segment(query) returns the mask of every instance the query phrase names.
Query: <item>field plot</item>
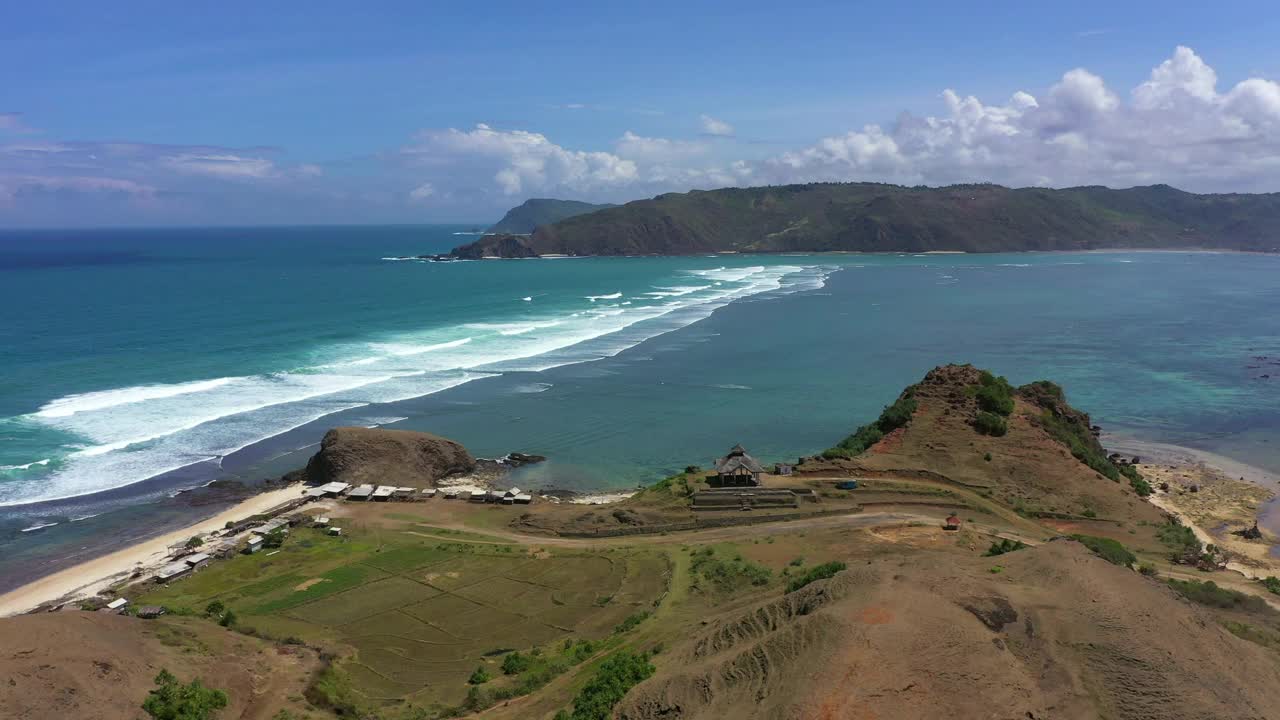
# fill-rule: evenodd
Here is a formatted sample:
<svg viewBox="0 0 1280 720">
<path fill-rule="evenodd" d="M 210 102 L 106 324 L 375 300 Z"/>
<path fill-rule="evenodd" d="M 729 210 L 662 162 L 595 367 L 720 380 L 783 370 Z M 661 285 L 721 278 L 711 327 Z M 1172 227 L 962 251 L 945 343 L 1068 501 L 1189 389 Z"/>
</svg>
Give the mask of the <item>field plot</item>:
<svg viewBox="0 0 1280 720">
<path fill-rule="evenodd" d="M 466 697 L 468 675 L 487 657 L 514 649 L 525 650 L 570 637 L 593 639 L 607 636 L 627 615 L 650 608 L 666 589 L 667 560 L 660 552 L 621 550 L 602 552 L 575 551 L 526 553 L 518 546 L 427 538 L 407 532 L 380 536 L 377 545 L 360 537 L 334 538 L 301 528 L 274 557 L 244 556 L 215 564 L 188 579 L 152 591 L 139 600 L 198 612 L 217 598 L 237 613 L 242 624 L 273 636 L 296 636 L 350 650 L 338 666 L 358 692 L 371 700 L 407 699 L 418 705 L 454 705 Z"/>
</svg>

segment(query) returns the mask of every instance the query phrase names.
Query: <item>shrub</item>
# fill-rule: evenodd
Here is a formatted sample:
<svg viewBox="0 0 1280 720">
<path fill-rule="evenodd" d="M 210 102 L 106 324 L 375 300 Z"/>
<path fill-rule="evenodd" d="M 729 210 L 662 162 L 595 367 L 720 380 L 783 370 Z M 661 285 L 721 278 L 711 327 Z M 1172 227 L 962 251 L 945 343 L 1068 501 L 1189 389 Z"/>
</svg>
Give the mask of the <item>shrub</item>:
<svg viewBox="0 0 1280 720">
<path fill-rule="evenodd" d="M 1157 576 L 1158 571 L 1154 564 L 1150 563 L 1142 563 L 1138 569 L 1139 573 L 1145 576 L 1152 577 Z"/>
<path fill-rule="evenodd" d="M 276 529 L 265 535 L 263 544 L 265 548 L 278 548 L 282 546 L 286 537 L 284 527 Z"/>
<path fill-rule="evenodd" d="M 719 591 L 728 592 L 740 589 L 748 585 L 755 586 L 767 585 L 772 580 L 772 573 L 769 569 L 746 560 L 737 555 L 722 557 L 716 554 L 714 548 L 706 547 L 692 553 L 691 568 L 695 575 L 699 576 Z"/>
<path fill-rule="evenodd" d="M 480 685 L 488 682 L 492 679 L 490 673 L 486 667 L 481 665 L 472 673 L 467 682 L 472 685 Z"/>
<path fill-rule="evenodd" d="M 512 675 L 521 673 L 529 669 L 532 664 L 532 660 L 529 656 L 523 655 L 517 651 L 509 654 L 505 657 L 501 668 L 504 675 Z"/>
<path fill-rule="evenodd" d="M 613 709 L 629 690 L 652 675 L 656 671 L 646 655 L 622 651 L 612 655 L 604 661 L 594 675 L 578 693 L 573 700 L 573 711 L 566 716 L 571 720 L 608 720 L 612 717 Z"/>
<path fill-rule="evenodd" d="M 181 684 L 174 675 L 162 669 L 155 679 L 157 687 L 151 691 L 142 705 L 142 709 L 155 720 L 207 720 L 214 712 L 228 705 L 228 697 L 224 691 L 204 687 L 197 678 L 186 685 Z"/>
<path fill-rule="evenodd" d="M 990 452 L 986 452 L 983 457 L 984 461 L 989 462 L 993 461 L 992 460 L 992 456 Z"/>
<path fill-rule="evenodd" d="M 224 603 L 220 600 L 215 599 L 208 604 L 205 609 L 205 615 L 210 617 L 217 616 L 221 616 L 226 608 Z"/>
<path fill-rule="evenodd" d="M 1006 383 L 1003 387 L 992 385 L 980 387 L 975 396 L 980 408 L 985 411 L 1005 416 L 1011 414 L 1014 408 L 1014 401 Z"/>
<path fill-rule="evenodd" d="M 647 610 L 627 616 L 620 624 L 615 627 L 614 632 L 618 634 L 626 633 L 639 625 L 651 615 Z"/>
<path fill-rule="evenodd" d="M 228 608 L 221 615 L 218 622 L 222 627 L 231 628 L 235 625 L 237 618 L 234 612 Z"/>
<path fill-rule="evenodd" d="M 1280 595 L 1280 578 L 1273 576 L 1268 576 L 1268 577 L 1259 581 L 1269 592 Z"/>
<path fill-rule="evenodd" d="M 1173 562 L 1183 564 L 1196 564 L 1204 551 L 1202 544 L 1191 529 L 1174 520 L 1157 528 L 1157 538 L 1172 550 L 1170 558 Z"/>
<path fill-rule="evenodd" d="M 188 549 L 193 549 L 199 547 L 204 544 L 203 539 L 198 536 L 193 536 L 187 540 L 184 547 Z"/>
<path fill-rule="evenodd" d="M 786 592 L 794 592 L 815 581 L 830 578 L 847 567 L 844 562 L 833 561 L 814 566 L 788 581 Z"/>
<path fill-rule="evenodd" d="M 1116 466 L 1108 460 L 1086 425 L 1082 423 L 1069 421 L 1046 409 L 1040 417 L 1040 422 L 1049 434 L 1069 449 L 1073 456 L 1092 469 L 1117 483 L 1122 475 Z"/>
<path fill-rule="evenodd" d="M 994 542 L 983 556 L 996 556 L 1024 549 L 1028 546 L 1021 541 L 1001 538 L 998 542 Z"/>
<path fill-rule="evenodd" d="M 979 412 L 974 424 L 975 429 L 982 434 L 997 437 L 1004 436 L 1007 432 L 1008 428 L 1005 419 L 991 412 L 984 411 Z"/>
<path fill-rule="evenodd" d="M 1081 543 L 1104 560 L 1116 565 L 1130 568 L 1137 559 L 1135 555 L 1117 541 L 1107 538 L 1075 534 L 1070 537 Z"/>
<path fill-rule="evenodd" d="M 884 435 L 908 424 L 918 407 L 918 403 L 914 398 L 915 386 L 910 386 L 891 406 L 886 406 L 876 421 L 861 427 L 853 434 L 847 437 L 836 446 L 823 452 L 823 457 L 829 459 L 854 457 L 881 440 Z"/>
</svg>

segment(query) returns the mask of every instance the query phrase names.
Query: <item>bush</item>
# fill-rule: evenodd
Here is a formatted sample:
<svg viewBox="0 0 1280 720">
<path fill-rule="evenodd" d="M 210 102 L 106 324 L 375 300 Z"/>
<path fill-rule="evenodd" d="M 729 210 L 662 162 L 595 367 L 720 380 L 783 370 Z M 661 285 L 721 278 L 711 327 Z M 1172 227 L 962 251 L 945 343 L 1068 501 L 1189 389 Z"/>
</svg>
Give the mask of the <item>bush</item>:
<svg viewBox="0 0 1280 720">
<path fill-rule="evenodd" d="M 492 679 L 490 673 L 486 667 L 481 665 L 472 673 L 467 682 L 472 685 L 480 685 L 488 682 Z"/>
<path fill-rule="evenodd" d="M 844 562 L 832 561 L 812 567 L 789 581 L 786 588 L 786 592 L 793 592 L 815 581 L 830 578 L 847 567 Z"/>
<path fill-rule="evenodd" d="M 1116 466 L 1120 474 L 1128 479 L 1132 488 L 1141 497 L 1146 497 L 1152 494 L 1154 490 L 1141 474 L 1135 466 L 1128 464 L 1121 464 Z"/>
<path fill-rule="evenodd" d="M 1005 416 L 1010 415 L 1014 408 L 1014 402 L 1008 383 L 1001 385 L 984 385 L 977 390 L 975 397 L 981 410 Z"/>
<path fill-rule="evenodd" d="M 278 548 L 282 546 L 286 537 L 284 528 L 282 527 L 274 530 L 264 536 L 263 546 L 266 548 Z"/>
<path fill-rule="evenodd" d="M 202 546 L 204 543 L 203 539 L 198 536 L 193 536 L 188 539 L 184 545 L 185 548 L 189 549 L 193 549 Z"/>
<path fill-rule="evenodd" d="M 231 628 L 235 625 L 237 618 L 234 612 L 228 608 L 221 615 L 218 622 L 222 627 Z"/>
<path fill-rule="evenodd" d="M 622 651 L 609 656 L 573 700 L 573 712 L 567 715 L 568 720 L 608 720 L 612 717 L 613 709 L 629 690 L 652 675 L 656 671 L 646 655 Z"/>
<path fill-rule="evenodd" d="M 524 655 L 517 651 L 509 654 L 505 657 L 501 668 L 504 675 L 512 675 L 521 673 L 526 671 L 531 667 L 533 660 L 528 656 Z"/>
<path fill-rule="evenodd" d="M 1002 539 L 995 543 L 994 541 L 984 556 L 996 556 L 1024 549 L 1028 546 L 1020 540 Z"/>
<path fill-rule="evenodd" d="M 1160 541 L 1171 549 L 1170 559 L 1175 563 L 1186 564 L 1196 564 L 1204 552 L 1202 544 L 1191 529 L 1174 520 L 1157 528 L 1157 536 Z"/>
<path fill-rule="evenodd" d="M 1047 410 L 1040 416 L 1040 422 L 1049 434 L 1069 449 L 1073 456 L 1092 469 L 1117 483 L 1122 475 L 1116 466 L 1108 460 L 1087 426 L 1081 423 L 1069 421 Z"/>
<path fill-rule="evenodd" d="M 1273 576 L 1269 576 L 1266 578 L 1259 581 L 1269 592 L 1280 595 L 1280 578 Z"/>
<path fill-rule="evenodd" d="M 198 678 L 183 686 L 168 670 L 162 669 L 155 679 L 157 687 L 151 691 L 142 705 L 142 709 L 155 720 L 207 720 L 214 712 L 228 705 L 228 697 L 224 691 L 204 687 Z"/>
<path fill-rule="evenodd" d="M 918 403 L 914 398 L 915 386 L 911 386 L 891 405 L 885 407 L 877 421 L 860 427 L 855 433 L 847 437 L 836 446 L 823 452 L 823 457 L 829 459 L 854 457 L 881 440 L 884 435 L 908 424 L 918 407 Z"/>
<path fill-rule="evenodd" d="M 991 462 L 992 460 L 992 456 L 990 452 L 986 452 L 988 453 L 985 453 L 983 459 L 987 462 Z"/>
<path fill-rule="evenodd" d="M 975 429 L 982 434 L 997 437 L 1004 436 L 1007 432 L 1007 423 L 1004 418 L 991 412 L 984 411 L 979 412 L 974 424 Z"/>
<path fill-rule="evenodd" d="M 1139 573 L 1145 576 L 1152 577 L 1158 575 L 1158 571 L 1155 565 L 1151 563 L 1142 563 L 1138 569 Z"/>
<path fill-rule="evenodd" d="M 620 624 L 615 627 L 614 632 L 618 634 L 626 633 L 639 625 L 652 614 L 647 611 L 635 613 L 625 618 Z"/>
<path fill-rule="evenodd" d="M 1070 537 L 1081 543 L 1104 560 L 1116 565 L 1131 568 L 1137 557 L 1117 541 L 1107 538 L 1075 534 Z"/>
<path fill-rule="evenodd" d="M 205 615 L 210 617 L 221 616 L 226 608 L 224 603 L 220 600 L 215 599 L 208 604 L 205 609 Z"/>
</svg>

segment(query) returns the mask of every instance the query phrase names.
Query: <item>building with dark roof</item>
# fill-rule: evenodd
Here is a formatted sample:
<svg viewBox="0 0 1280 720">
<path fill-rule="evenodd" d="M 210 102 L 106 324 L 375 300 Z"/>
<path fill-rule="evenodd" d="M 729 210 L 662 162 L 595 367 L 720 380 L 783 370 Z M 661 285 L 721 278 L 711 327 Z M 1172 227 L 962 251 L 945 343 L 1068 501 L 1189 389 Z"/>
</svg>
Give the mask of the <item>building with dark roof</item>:
<svg viewBox="0 0 1280 720">
<path fill-rule="evenodd" d="M 764 468 L 758 461 L 748 454 L 741 445 L 735 445 L 726 456 L 717 461 L 714 467 L 716 475 L 709 479 L 709 484 L 713 487 L 757 487 L 761 485 L 761 477 L 764 472 Z"/>
</svg>

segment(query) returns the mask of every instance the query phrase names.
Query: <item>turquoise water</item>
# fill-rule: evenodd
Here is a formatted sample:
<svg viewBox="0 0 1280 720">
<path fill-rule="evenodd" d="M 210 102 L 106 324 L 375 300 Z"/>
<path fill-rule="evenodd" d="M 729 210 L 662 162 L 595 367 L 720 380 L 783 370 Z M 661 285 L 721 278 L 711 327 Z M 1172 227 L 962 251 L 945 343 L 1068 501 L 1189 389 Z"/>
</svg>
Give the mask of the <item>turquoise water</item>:
<svg viewBox="0 0 1280 720">
<path fill-rule="evenodd" d="M 7 313 L 0 334 L 0 544 L 8 556 L 56 563 L 84 553 L 93 538 L 126 526 L 137 536 L 185 515 L 168 500 L 175 491 L 223 476 L 255 481 L 302 464 L 325 428 L 338 423 L 425 429 L 458 439 L 483 456 L 520 450 L 548 455 L 551 462 L 525 471 L 518 482 L 581 489 L 626 489 L 688 464 L 705 463 L 735 441 L 770 460 L 819 450 L 873 415 L 903 387 L 940 362 L 974 362 L 1021 382 L 1051 377 L 1108 429 L 1146 439 L 1198 447 L 1280 470 L 1280 363 L 1280 257 L 1225 254 L 1152 253 L 887 256 L 742 256 L 536 260 L 429 264 L 382 259 L 445 249 L 466 240 L 458 226 L 0 233 L 0 298 Z"/>
</svg>

